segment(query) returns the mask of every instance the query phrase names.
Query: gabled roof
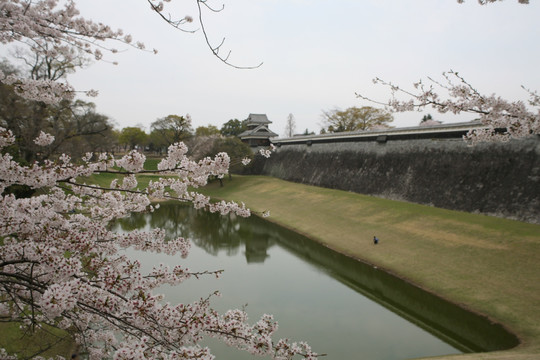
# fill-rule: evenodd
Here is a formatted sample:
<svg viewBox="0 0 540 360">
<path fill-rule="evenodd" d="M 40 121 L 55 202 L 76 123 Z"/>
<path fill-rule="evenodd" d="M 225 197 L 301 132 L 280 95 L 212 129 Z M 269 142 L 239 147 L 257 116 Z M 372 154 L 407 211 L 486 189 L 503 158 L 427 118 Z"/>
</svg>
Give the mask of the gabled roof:
<svg viewBox="0 0 540 360">
<path fill-rule="evenodd" d="M 245 120 L 247 126 L 252 125 L 269 124 L 273 122 L 269 121 L 266 114 L 249 114 L 248 118 Z"/>
<path fill-rule="evenodd" d="M 266 125 L 261 124 L 253 129 L 249 130 L 247 130 L 238 135 L 241 139 L 250 138 L 269 138 L 278 136 L 278 135 L 267 128 Z"/>
</svg>

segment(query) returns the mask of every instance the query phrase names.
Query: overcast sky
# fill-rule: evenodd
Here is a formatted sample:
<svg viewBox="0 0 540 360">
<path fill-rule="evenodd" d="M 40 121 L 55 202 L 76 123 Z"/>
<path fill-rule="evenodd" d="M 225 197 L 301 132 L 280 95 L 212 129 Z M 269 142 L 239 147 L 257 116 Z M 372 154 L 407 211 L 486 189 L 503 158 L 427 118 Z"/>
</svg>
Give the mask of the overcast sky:
<svg viewBox="0 0 540 360">
<path fill-rule="evenodd" d="M 269 128 L 279 134 L 284 134 L 287 116 L 291 113 L 295 116 L 297 132 L 321 130 L 321 110 L 371 105 L 355 97 L 357 92 L 378 100 L 386 100 L 391 96 L 387 88 L 372 83 L 372 78 L 379 77 L 405 87 L 428 75 L 441 80 L 441 72 L 453 69 L 462 75 L 483 94 L 495 93 L 513 100 L 528 98 L 520 86 L 540 90 L 540 1 L 532 0 L 530 5 L 522 5 L 514 0 L 483 6 L 472 0 L 460 5 L 454 0 L 212 0 L 216 7 L 226 4 L 222 13 L 204 13 L 210 39 L 217 44 L 225 37 L 224 50 L 232 50 L 230 61 L 243 67 L 265 62 L 258 70 L 239 70 L 226 66 L 211 55 L 200 32 L 188 34 L 174 30 L 150 11 L 145 0 L 76 0 L 83 16 L 120 28 L 160 53 L 155 55 L 114 44 L 125 51 L 107 58 L 120 64 L 97 63 L 69 77 L 69 81 L 78 89 L 98 89 L 101 95 L 93 100 L 98 110 L 113 119 L 119 128 L 140 125 L 148 129 L 151 122 L 170 114 L 191 115 L 194 127 L 211 124 L 219 127 L 231 118 L 245 119 L 249 113 L 265 113 L 273 123 Z M 196 9 L 185 0 L 173 0 L 168 9 L 173 17 L 196 16 Z M 413 112 L 395 115 L 394 127 L 416 126 L 423 114 Z M 446 122 L 468 121 L 472 116 L 444 116 L 428 110 L 437 119 Z M 191 29 L 199 28 L 195 22 Z"/>
</svg>

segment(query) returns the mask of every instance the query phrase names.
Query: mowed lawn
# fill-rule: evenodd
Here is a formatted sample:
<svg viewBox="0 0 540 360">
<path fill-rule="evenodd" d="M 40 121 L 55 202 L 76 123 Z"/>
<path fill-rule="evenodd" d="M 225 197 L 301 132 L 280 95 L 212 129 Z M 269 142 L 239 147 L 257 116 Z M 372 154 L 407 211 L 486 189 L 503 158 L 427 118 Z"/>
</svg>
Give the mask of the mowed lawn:
<svg viewBox="0 0 540 360">
<path fill-rule="evenodd" d="M 521 339 L 522 344 L 515 349 L 493 353 L 460 355 L 459 359 L 540 359 L 540 226 L 526 223 L 402 202 L 387 200 L 353 193 L 298 184 L 264 176 L 233 176 L 232 180 L 225 179 L 223 188 L 216 181 L 202 191 L 216 198 L 245 202 L 251 209 L 259 212 L 270 210 L 269 220 L 290 228 L 347 255 L 375 265 L 462 306 L 485 315 L 495 321 L 503 324 Z M 372 241 L 374 234 L 381 240 L 376 247 Z"/>
</svg>

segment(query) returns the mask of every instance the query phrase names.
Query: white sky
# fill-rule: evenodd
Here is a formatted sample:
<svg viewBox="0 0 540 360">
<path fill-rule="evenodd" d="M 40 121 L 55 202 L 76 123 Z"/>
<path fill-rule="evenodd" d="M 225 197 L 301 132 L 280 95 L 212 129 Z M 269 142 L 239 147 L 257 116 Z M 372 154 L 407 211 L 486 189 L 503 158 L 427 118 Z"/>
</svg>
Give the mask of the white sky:
<svg viewBox="0 0 540 360">
<path fill-rule="evenodd" d="M 217 14 L 206 12 L 205 17 L 209 35 L 216 44 L 225 36 L 224 50 L 232 50 L 230 60 L 238 65 L 255 65 L 262 61 L 264 66 L 254 70 L 239 70 L 228 67 L 211 55 L 200 32 L 188 34 L 174 30 L 153 14 L 145 0 L 76 0 L 82 15 L 123 30 L 152 48 L 160 50 L 157 55 L 126 48 L 120 44 L 113 45 L 127 51 L 106 57 L 120 64 L 97 63 L 69 77 L 70 83 L 80 90 L 93 88 L 100 91 L 99 97 L 91 100 L 97 104 L 97 110 L 113 119 L 119 127 L 142 125 L 147 129 L 152 121 L 170 114 L 191 115 L 194 127 L 211 124 L 219 127 L 231 118 L 245 119 L 249 113 L 266 113 L 272 122 L 269 129 L 283 135 L 288 114 L 294 114 L 297 132 L 321 130 L 321 110 L 371 105 L 355 97 L 355 91 L 378 100 L 387 100 L 390 96 L 388 89 L 372 83 L 372 78 L 379 77 L 410 89 L 417 80 L 429 76 L 441 79 L 441 72 L 453 69 L 462 75 L 483 94 L 495 93 L 511 100 L 527 99 L 527 94 L 519 86 L 540 90 L 540 1 L 532 0 L 530 5 L 522 5 L 513 0 L 482 6 L 473 0 L 460 5 L 453 0 L 212 0 L 217 8 L 225 2 L 225 10 Z M 197 14 L 191 2 L 173 0 L 167 9 L 176 17 Z M 423 114 L 413 112 L 395 115 L 394 127 L 418 125 Z M 428 110 L 437 119 L 446 122 L 468 121 L 472 116 L 445 116 Z"/>
</svg>

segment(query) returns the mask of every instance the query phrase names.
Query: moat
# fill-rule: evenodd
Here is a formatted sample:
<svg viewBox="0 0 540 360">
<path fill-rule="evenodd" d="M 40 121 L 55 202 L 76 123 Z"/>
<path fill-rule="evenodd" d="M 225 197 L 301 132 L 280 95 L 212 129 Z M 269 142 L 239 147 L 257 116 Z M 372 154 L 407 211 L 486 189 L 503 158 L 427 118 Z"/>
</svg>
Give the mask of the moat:
<svg viewBox="0 0 540 360">
<path fill-rule="evenodd" d="M 119 223 L 119 229 L 128 230 L 161 227 L 172 237 L 184 236 L 192 239 L 193 247 L 187 259 L 159 254 L 142 254 L 129 250 L 148 270 L 155 264 L 163 263 L 171 265 L 181 264 L 193 271 L 225 270 L 219 280 L 209 276 L 200 280 L 192 279 L 177 287 L 161 289 L 170 302 L 189 302 L 207 296 L 217 290 L 224 296 L 213 298 L 213 305 L 218 311 L 246 307 L 252 323 L 265 313 L 273 314 L 280 326 L 276 336 L 308 342 L 316 352 L 328 354 L 325 359 L 349 359 L 356 358 L 397 360 L 493 349 L 505 341 L 498 328 L 456 307 L 420 290 L 373 267 L 350 259 L 295 233 L 259 218 L 242 219 L 197 211 L 188 206 L 165 203 L 154 214 L 135 214 Z M 212 341 L 207 343 L 218 358 L 251 359 L 251 356 Z"/>
</svg>

